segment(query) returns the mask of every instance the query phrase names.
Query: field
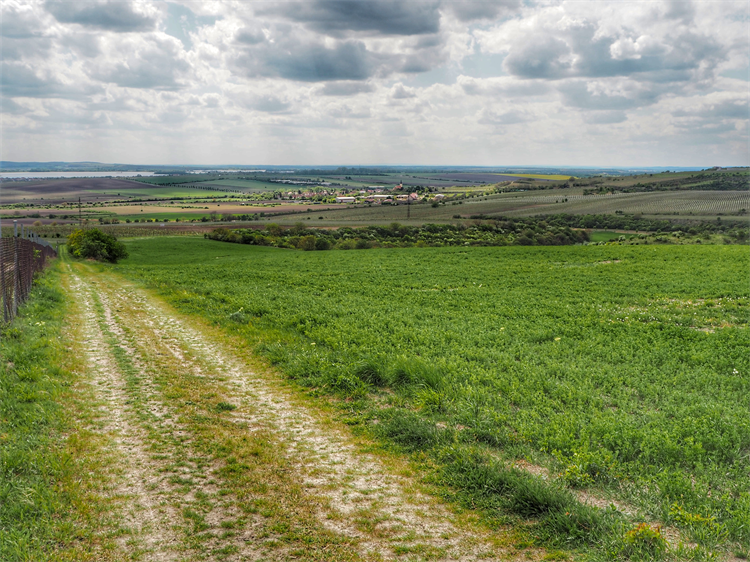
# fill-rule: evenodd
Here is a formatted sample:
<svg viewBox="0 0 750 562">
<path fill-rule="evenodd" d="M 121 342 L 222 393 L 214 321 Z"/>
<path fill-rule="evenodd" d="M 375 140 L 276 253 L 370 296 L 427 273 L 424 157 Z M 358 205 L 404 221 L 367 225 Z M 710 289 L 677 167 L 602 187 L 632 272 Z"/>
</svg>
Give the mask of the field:
<svg viewBox="0 0 750 562">
<path fill-rule="evenodd" d="M 352 207 L 323 213 L 322 224 L 360 225 L 384 223 L 396 221 L 412 224 L 421 224 L 427 222 L 453 222 L 457 219 L 470 219 L 479 216 L 502 216 L 517 217 L 564 213 L 577 215 L 614 213 L 639 214 L 645 217 L 666 217 L 685 220 L 715 220 L 720 216 L 742 220 L 742 215 L 750 209 L 750 191 L 695 191 L 639 193 L 623 193 L 608 195 L 583 195 L 580 189 L 569 188 L 550 191 L 529 191 L 473 196 L 469 190 L 469 198 L 449 201 L 436 207 L 424 203 L 411 205 L 410 210 L 404 205 L 380 205 Z M 300 219 L 292 217 L 281 218 L 277 222 L 288 223 Z"/>
<path fill-rule="evenodd" d="M 95 178 L 18 182 L 4 182 L 0 212 L 5 220 L 12 219 L 25 223 L 78 222 L 78 197 L 83 204 L 82 218 L 94 221 L 157 219 L 164 221 L 199 221 L 212 213 L 244 215 L 265 213 L 265 221 L 290 225 L 300 220 L 299 213 L 310 213 L 302 220 L 316 220 L 318 225 L 327 227 L 372 225 L 397 221 L 415 225 L 497 216 L 521 217 L 543 214 L 635 214 L 653 218 L 666 218 L 692 222 L 723 220 L 743 221 L 750 207 L 747 169 L 731 169 L 642 175 L 576 177 L 554 174 L 476 172 L 418 172 L 413 170 L 355 175 L 323 173 L 296 174 L 266 173 L 193 174 L 138 178 L 134 180 Z M 420 193 L 423 200 L 411 206 L 368 204 L 361 200 L 357 205 L 335 203 L 336 195 L 361 195 L 360 191 L 375 188 L 394 196 L 413 191 Z M 441 202 L 433 197 L 439 194 L 446 196 Z M 393 190 L 401 181 L 404 190 Z"/>
<path fill-rule="evenodd" d="M 157 198 L 165 199 L 187 197 L 195 198 L 229 194 L 229 191 L 219 193 L 203 189 L 201 194 L 200 184 L 196 185 L 197 190 L 185 187 L 151 185 L 131 180 L 102 178 L 82 178 L 78 179 L 54 180 L 44 180 L 24 182 L 4 182 L 2 188 L 3 192 L 2 205 L 22 204 L 38 204 L 44 201 L 43 205 L 77 204 L 79 196 L 83 203 L 92 202 L 100 202 L 116 200 Z"/>
<path fill-rule="evenodd" d="M 618 239 L 621 235 L 622 236 L 627 239 L 633 238 L 635 235 L 631 233 L 620 233 L 608 231 L 595 231 L 590 234 L 590 242 L 607 242 Z"/>
<path fill-rule="evenodd" d="M 437 248 L 338 252 L 300 252 L 217 243 L 205 239 L 132 240 L 128 246 L 132 257 L 115 268 L 118 273 L 155 288 L 178 309 L 216 322 L 234 337 L 240 337 L 286 375 L 318 396 L 332 396 L 341 416 L 351 427 L 425 463 L 425 471 L 447 498 L 477 508 L 490 519 L 504 524 L 531 519 L 538 544 L 564 546 L 604 557 L 645 559 L 667 555 L 645 547 L 641 558 L 628 550 L 651 525 L 664 524 L 670 557 L 700 559 L 714 551 L 747 553 L 750 543 L 749 447 L 750 343 L 747 326 L 749 303 L 747 248 L 740 246 L 690 247 Z"/>
</svg>

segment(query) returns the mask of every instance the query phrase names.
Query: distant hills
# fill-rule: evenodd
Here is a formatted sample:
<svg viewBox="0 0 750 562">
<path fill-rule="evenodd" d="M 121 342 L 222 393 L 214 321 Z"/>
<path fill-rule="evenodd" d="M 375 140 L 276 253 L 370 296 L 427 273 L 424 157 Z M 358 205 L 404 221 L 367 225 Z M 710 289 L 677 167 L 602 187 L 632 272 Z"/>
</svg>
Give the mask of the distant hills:
<svg viewBox="0 0 750 562">
<path fill-rule="evenodd" d="M 460 172 L 528 173 L 541 174 L 561 174 L 582 177 L 588 177 L 596 175 L 612 175 L 616 176 L 671 171 L 690 171 L 702 169 L 698 167 L 617 167 L 600 168 L 596 167 L 504 166 L 426 166 L 415 165 L 405 166 L 384 165 L 372 166 L 318 166 L 314 167 L 291 165 L 228 165 L 221 166 L 201 165 L 147 165 L 104 163 L 87 161 L 79 162 L 54 161 L 50 162 L 30 162 L 0 161 L 0 172 L 101 172 L 146 171 L 169 174 L 203 170 L 210 171 L 248 171 L 261 169 L 268 173 L 292 172 L 317 175 L 339 174 L 358 175 L 371 175 L 381 173 L 404 173 L 408 172 L 431 173 Z"/>
</svg>

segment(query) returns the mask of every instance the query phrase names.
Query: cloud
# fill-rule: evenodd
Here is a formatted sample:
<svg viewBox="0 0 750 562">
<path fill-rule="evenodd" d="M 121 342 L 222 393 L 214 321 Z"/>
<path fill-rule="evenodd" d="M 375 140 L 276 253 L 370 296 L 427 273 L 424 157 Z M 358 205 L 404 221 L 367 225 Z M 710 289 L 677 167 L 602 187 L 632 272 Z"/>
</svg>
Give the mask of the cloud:
<svg viewBox="0 0 750 562">
<path fill-rule="evenodd" d="M 234 38 L 237 43 L 248 45 L 255 45 L 266 40 L 265 36 L 261 29 L 254 29 L 250 27 L 245 27 L 237 31 Z"/>
<path fill-rule="evenodd" d="M 615 84 L 613 88 L 607 88 L 608 83 L 601 84 L 588 81 L 576 80 L 561 84 L 559 88 L 566 106 L 592 110 L 623 110 L 641 107 L 656 103 L 663 92 L 662 89 L 631 87 L 627 89 L 621 84 Z"/>
<path fill-rule="evenodd" d="M 392 69 L 410 74 L 427 72 L 446 63 L 448 54 L 440 47 L 420 50 L 405 55 L 401 58 L 401 62 Z M 398 60 L 395 56 L 392 60 Z"/>
<path fill-rule="evenodd" d="M 386 137 L 407 137 L 415 135 L 404 122 L 399 120 L 400 121 L 386 121 L 380 124 L 380 133 Z"/>
<path fill-rule="evenodd" d="M 191 35 L 200 28 L 207 25 L 213 25 L 217 20 L 218 16 L 197 16 L 191 9 L 186 6 L 172 2 L 166 2 L 166 16 L 162 21 L 164 32 L 178 39 L 182 42 L 186 49 L 191 49 L 193 45 Z M 191 7 L 200 8 L 200 4 L 191 4 Z"/>
<path fill-rule="evenodd" d="M 553 90 L 549 83 L 543 80 L 520 80 L 514 77 L 495 77 L 482 79 L 461 75 L 457 79 L 457 83 L 467 95 L 485 96 L 511 98 L 525 98 L 542 96 L 547 95 Z"/>
<path fill-rule="evenodd" d="M 533 116 L 526 111 L 515 109 L 509 110 L 501 113 L 497 113 L 491 110 L 483 109 L 480 113 L 477 123 L 481 124 L 490 125 L 508 125 L 528 122 L 533 120 Z"/>
<path fill-rule="evenodd" d="M 103 48 L 106 54 L 89 72 L 91 77 L 102 82 L 113 83 L 122 87 L 157 90 L 176 90 L 185 86 L 178 78 L 189 70 L 190 66 L 180 55 L 180 43 L 172 37 L 151 35 L 132 38 L 113 38 L 106 42 Z"/>
<path fill-rule="evenodd" d="M 517 48 L 512 49 L 504 62 L 504 68 L 511 74 L 524 78 L 540 78 L 555 79 L 564 77 L 570 74 L 573 64 L 573 58 L 571 50 L 568 44 L 562 40 L 551 36 L 540 36 Z"/>
<path fill-rule="evenodd" d="M 666 20 L 663 13 L 654 14 L 650 20 L 650 7 L 645 7 L 635 14 L 628 13 L 633 7 L 623 8 L 623 22 L 614 19 L 607 5 L 603 4 L 588 5 L 567 4 L 529 10 L 525 17 L 513 18 L 487 30 L 476 30 L 475 35 L 482 52 L 506 54 L 503 67 L 508 74 L 525 79 L 559 80 L 569 78 L 631 77 L 639 81 L 662 82 L 684 82 L 704 80 L 712 77 L 720 63 L 728 58 L 728 50 L 706 26 L 691 28 Z"/>
<path fill-rule="evenodd" d="M 10 98 L 0 97 L 0 113 L 5 114 L 22 114 L 27 112 L 28 110 Z"/>
<path fill-rule="evenodd" d="M 71 23 L 102 30 L 121 32 L 150 31 L 154 29 L 156 24 L 155 14 L 146 12 L 142 5 L 120 0 L 111 1 L 79 0 L 66 2 L 58 0 L 48 0 L 45 4 L 46 9 L 61 23 Z"/>
<path fill-rule="evenodd" d="M 342 119 L 364 119 L 372 117 L 369 108 L 359 109 L 354 109 L 346 104 L 342 106 L 338 106 L 331 108 L 328 112 L 329 115 L 335 118 Z"/>
<path fill-rule="evenodd" d="M 623 122 L 627 120 L 627 113 L 623 111 L 612 110 L 610 111 L 606 111 L 588 112 L 583 115 L 584 122 L 588 124 L 615 124 Z"/>
<path fill-rule="evenodd" d="M 309 82 L 351 80 L 366 80 L 375 74 L 380 62 L 380 57 L 368 51 L 364 43 L 357 41 L 342 41 L 331 47 L 316 42 L 299 42 L 291 39 L 282 45 L 273 45 L 266 43 L 257 48 L 246 51 L 236 59 L 236 67 L 247 76 L 279 77 L 291 80 Z"/>
<path fill-rule="evenodd" d="M 597 2 L 496 0 L 291 0 L 287 2 L 205 2 L 137 0 L 5 0 L 0 3 L 3 71 L 0 88 L 5 124 L 0 133 L 7 151 L 34 159 L 76 159 L 173 161 L 187 158 L 241 161 L 250 153 L 265 161 L 323 163 L 345 157 L 352 161 L 496 164 L 499 153 L 505 162 L 564 164 L 581 153 L 594 164 L 695 163 L 710 153 L 717 164 L 747 163 L 748 83 L 733 79 L 748 65 L 747 4 L 742 2 L 707 3 L 660 0 L 649 2 Z M 512 135 L 534 124 L 534 132 L 519 143 Z M 617 129 L 616 141 L 599 142 L 610 126 Z M 569 135 L 583 124 L 589 135 Z M 87 127 L 88 145 L 77 141 Z"/>
<path fill-rule="evenodd" d="M 0 66 L 0 74 L 3 78 L 0 82 L 0 90 L 5 96 L 14 97 L 59 98 L 74 98 L 89 95 L 99 91 L 100 87 L 80 84 L 69 84 L 64 82 L 58 77 L 50 73 L 39 75 L 34 69 L 23 63 L 3 62 Z"/>
<path fill-rule="evenodd" d="M 708 100 L 696 107 L 672 111 L 672 115 L 676 117 L 688 117 L 702 119 L 708 121 L 729 120 L 746 120 L 750 121 L 750 106 L 747 97 L 739 99 L 734 99 Z"/>
<path fill-rule="evenodd" d="M 430 0 L 415 2 L 396 0 L 364 1 L 360 0 L 315 0 L 307 2 L 283 2 L 257 11 L 261 15 L 269 14 L 281 15 L 290 20 L 304 24 L 309 29 L 329 35 L 337 35 L 347 32 L 368 32 L 385 35 L 418 35 L 438 32 L 440 25 L 439 2 Z"/>
<path fill-rule="evenodd" d="M 260 95 L 253 100 L 246 106 L 259 111 L 269 113 L 274 113 L 285 112 L 290 108 L 291 104 L 273 95 Z"/>
<path fill-rule="evenodd" d="M 391 98 L 400 100 L 405 99 L 415 98 L 416 94 L 413 88 L 404 87 L 404 84 L 398 83 L 391 88 L 390 95 Z"/>
<path fill-rule="evenodd" d="M 53 38 L 34 6 L 21 3 L 3 2 L 0 6 L 0 39 L 2 61 L 23 61 L 31 58 L 47 56 L 53 46 Z"/>
<path fill-rule="evenodd" d="M 15 5 L 9 2 L 4 2 L 0 8 L 0 35 L 5 39 L 37 39 L 45 34 L 39 25 L 39 18 L 32 6 L 28 5 L 20 4 Z M 5 44 L 2 49 L 5 50 Z"/>
<path fill-rule="evenodd" d="M 329 96 L 350 96 L 365 93 L 369 93 L 375 91 L 375 86 L 369 82 L 346 81 L 327 82 L 319 91 L 322 95 Z"/>
<path fill-rule="evenodd" d="M 462 22 L 467 22 L 485 19 L 493 19 L 503 15 L 517 11 L 521 4 L 520 0 L 486 0 L 482 1 L 470 0 L 455 0 L 453 1 L 445 2 L 444 6 L 451 12 Z"/>
</svg>

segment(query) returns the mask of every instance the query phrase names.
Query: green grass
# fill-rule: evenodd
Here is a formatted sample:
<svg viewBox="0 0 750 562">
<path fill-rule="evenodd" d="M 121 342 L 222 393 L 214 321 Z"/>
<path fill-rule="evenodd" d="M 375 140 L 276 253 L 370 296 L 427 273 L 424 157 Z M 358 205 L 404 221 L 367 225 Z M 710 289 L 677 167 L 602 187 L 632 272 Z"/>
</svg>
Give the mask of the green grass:
<svg viewBox="0 0 750 562">
<path fill-rule="evenodd" d="M 100 548 L 110 540 L 94 531 L 106 514 L 106 504 L 90 491 L 96 459 L 92 452 L 94 438 L 85 430 L 77 431 L 72 413 L 76 409 L 69 392 L 77 377 L 60 366 L 65 363 L 61 331 L 67 303 L 59 286 L 60 275 L 55 271 L 47 273 L 36 282 L 28 302 L 20 308 L 19 315 L 11 325 L 3 327 L 0 339 L 0 559 L 5 561 L 50 560 L 89 560 L 101 555 Z"/>
<path fill-rule="evenodd" d="M 306 253 L 195 240 L 168 239 L 129 242 L 131 257 L 116 269 L 155 286 L 180 309 L 211 318 L 232 334 L 241 334 L 286 375 L 318 393 L 347 396 L 342 415 L 361 430 L 373 433 L 403 452 L 427 455 L 438 468 L 436 480 L 455 492 L 457 501 L 482 507 L 491 519 L 503 513 L 537 518 L 536 534 L 542 541 L 593 546 L 625 557 L 624 528 L 629 522 L 572 502 L 569 489 L 583 487 L 632 503 L 646 518 L 677 526 L 703 549 L 750 545 L 750 481 L 748 477 L 750 340 L 747 327 L 750 270 L 746 246 L 686 247 L 623 246 L 532 248 L 440 248 Z M 501 473 L 505 464 L 491 459 L 524 459 L 547 467 L 555 477 L 551 483 Z M 492 494 L 468 477 L 503 481 Z"/>
<path fill-rule="evenodd" d="M 624 239 L 628 239 L 632 238 L 637 235 L 630 233 L 622 233 L 607 231 L 595 231 L 590 233 L 590 242 L 607 242 L 620 239 L 620 237 L 624 237 Z"/>
<path fill-rule="evenodd" d="M 230 179 L 218 180 L 207 182 L 207 185 L 214 187 L 222 187 L 238 189 L 248 192 L 265 192 L 283 190 L 290 190 L 291 188 L 300 189 L 300 186 L 293 186 L 265 181 L 261 179 L 255 180 Z"/>
</svg>

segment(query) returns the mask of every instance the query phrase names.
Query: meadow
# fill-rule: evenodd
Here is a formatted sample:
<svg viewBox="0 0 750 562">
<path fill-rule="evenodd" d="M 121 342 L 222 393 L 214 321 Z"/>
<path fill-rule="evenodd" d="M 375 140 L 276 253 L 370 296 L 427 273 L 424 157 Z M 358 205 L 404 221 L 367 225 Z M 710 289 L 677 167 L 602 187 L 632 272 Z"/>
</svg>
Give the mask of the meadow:
<svg viewBox="0 0 750 562">
<path fill-rule="evenodd" d="M 373 249 L 366 252 L 301 252 L 196 239 L 137 239 L 127 243 L 131 257 L 113 268 L 120 273 L 155 288 L 182 311 L 204 316 L 238 336 L 287 376 L 315 395 L 333 400 L 347 424 L 424 463 L 425 470 L 444 495 L 481 511 L 498 524 L 531 519 L 538 540 L 567 547 L 591 549 L 603 558 L 707 558 L 716 550 L 747 557 L 750 546 L 750 420 L 747 415 L 747 397 L 750 393 L 750 338 L 747 331 L 750 264 L 745 246 L 613 246 Z M 665 539 L 648 524 L 656 521 L 679 530 L 667 554 L 658 547 Z M 607 497 L 613 507 L 598 510 L 582 498 Z"/>
</svg>

